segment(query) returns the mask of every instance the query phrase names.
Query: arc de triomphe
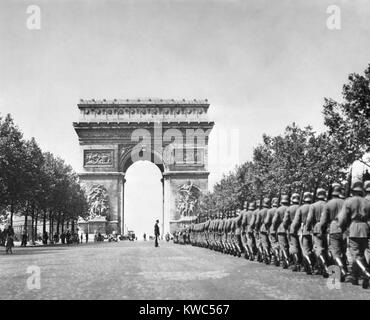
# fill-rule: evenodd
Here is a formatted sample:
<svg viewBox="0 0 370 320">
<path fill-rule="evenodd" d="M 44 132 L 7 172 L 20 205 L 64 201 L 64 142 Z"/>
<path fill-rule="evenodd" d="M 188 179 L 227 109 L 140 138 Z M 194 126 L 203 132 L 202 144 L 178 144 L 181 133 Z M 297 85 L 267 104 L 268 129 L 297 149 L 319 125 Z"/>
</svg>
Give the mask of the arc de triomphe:
<svg viewBox="0 0 370 320">
<path fill-rule="evenodd" d="M 208 112 L 209 104 L 207 100 L 167 100 L 161 99 L 89 100 L 82 100 L 77 104 L 80 112 L 79 122 L 72 123 L 78 136 L 81 153 L 82 172 L 79 173 L 80 181 L 85 187 L 88 194 L 96 190 L 95 195 L 101 193 L 105 194 L 105 202 L 109 207 L 106 216 L 99 216 L 104 222 L 107 234 L 113 231 L 124 233 L 124 205 L 125 173 L 131 164 L 140 160 L 152 161 L 160 170 L 163 177 L 162 181 L 163 191 L 162 230 L 165 232 L 174 230 L 179 222 L 193 219 L 197 214 L 197 200 L 202 193 L 208 191 L 208 136 L 215 123 L 208 120 Z M 145 192 L 143 192 L 143 202 L 145 199 Z"/>
</svg>

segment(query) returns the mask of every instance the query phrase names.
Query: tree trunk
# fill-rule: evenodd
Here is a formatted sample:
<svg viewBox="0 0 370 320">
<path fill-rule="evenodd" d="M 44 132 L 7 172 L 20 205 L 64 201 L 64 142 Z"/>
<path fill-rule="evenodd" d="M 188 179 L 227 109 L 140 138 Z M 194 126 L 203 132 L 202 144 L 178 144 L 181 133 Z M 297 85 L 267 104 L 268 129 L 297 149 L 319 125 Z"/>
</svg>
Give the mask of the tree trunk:
<svg viewBox="0 0 370 320">
<path fill-rule="evenodd" d="M 35 240 L 37 241 L 38 240 L 37 236 L 37 232 L 38 218 L 38 214 L 36 214 L 35 219 Z"/>
<path fill-rule="evenodd" d="M 34 243 L 34 239 L 35 241 L 34 234 L 34 211 L 32 208 L 31 217 L 31 241 L 33 245 Z"/>
<path fill-rule="evenodd" d="M 57 217 L 57 234 L 60 235 L 60 231 L 59 233 L 60 227 L 60 212 Z"/>
<path fill-rule="evenodd" d="M 27 234 L 28 220 L 28 210 L 27 208 L 25 215 L 24 226 L 24 230 L 22 231 L 26 231 Z"/>
<path fill-rule="evenodd" d="M 13 227 L 13 220 L 14 210 L 14 206 L 15 205 L 11 204 L 11 211 L 10 222 L 10 226 Z"/>
<path fill-rule="evenodd" d="M 64 218 L 61 222 L 61 231 L 63 234 L 64 230 Z"/>
<path fill-rule="evenodd" d="M 74 233 L 74 221 L 73 219 L 71 225 L 72 233 Z"/>
<path fill-rule="evenodd" d="M 43 236 L 46 232 L 46 211 L 44 211 L 43 220 Z"/>
</svg>

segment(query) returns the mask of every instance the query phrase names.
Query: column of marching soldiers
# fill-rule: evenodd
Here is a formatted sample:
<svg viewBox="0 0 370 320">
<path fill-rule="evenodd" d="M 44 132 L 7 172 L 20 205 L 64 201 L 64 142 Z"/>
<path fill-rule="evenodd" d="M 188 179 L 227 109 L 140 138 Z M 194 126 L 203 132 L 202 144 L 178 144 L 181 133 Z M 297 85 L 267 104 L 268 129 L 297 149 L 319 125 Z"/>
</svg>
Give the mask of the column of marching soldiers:
<svg viewBox="0 0 370 320">
<path fill-rule="evenodd" d="M 173 242 L 189 244 L 245 258 L 249 260 L 282 267 L 286 269 L 291 268 L 293 272 L 302 271 L 310 275 L 321 275 L 326 278 L 340 268 L 340 281 L 350 282 L 355 285 L 359 285 L 362 280 L 362 288 L 368 288 L 370 277 L 369 265 L 370 249 L 370 181 L 363 182 L 357 179 L 351 186 L 351 196 L 346 199 L 342 185 L 336 183 L 332 184 L 330 199 L 326 200 L 327 194 L 325 189 L 319 188 L 316 192 L 316 200 L 313 204 L 313 194 L 305 191 L 302 196 L 297 193 L 293 193 L 289 200 L 289 195 L 283 195 L 279 198 L 265 198 L 261 201 L 245 202 L 243 210 L 228 211 L 201 223 L 194 224 L 175 233 Z M 347 256 L 347 247 L 349 252 Z"/>
</svg>

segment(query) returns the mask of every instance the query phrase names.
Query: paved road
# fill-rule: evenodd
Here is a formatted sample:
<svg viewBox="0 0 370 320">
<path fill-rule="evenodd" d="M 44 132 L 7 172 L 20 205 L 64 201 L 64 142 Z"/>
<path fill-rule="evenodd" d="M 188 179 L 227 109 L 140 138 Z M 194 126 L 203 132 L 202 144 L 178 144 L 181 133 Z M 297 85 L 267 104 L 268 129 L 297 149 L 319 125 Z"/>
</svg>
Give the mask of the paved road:
<svg viewBox="0 0 370 320">
<path fill-rule="evenodd" d="M 350 284 L 343 284 L 341 289 L 328 289 L 325 279 L 318 276 L 308 276 L 303 273 L 293 273 L 287 270 L 225 255 L 205 249 L 162 242 L 160 248 L 153 248 L 153 242 L 135 242 L 105 243 L 70 246 L 27 248 L 15 248 L 15 254 L 6 256 L 4 252 L 0 252 L 0 270 L 1 274 L 0 289 L 1 297 L 7 299 L 370 299 L 370 290 L 364 290 L 360 287 L 355 287 Z M 26 273 L 28 266 L 39 266 L 41 273 L 41 289 L 27 289 L 27 278 L 31 275 Z"/>
</svg>

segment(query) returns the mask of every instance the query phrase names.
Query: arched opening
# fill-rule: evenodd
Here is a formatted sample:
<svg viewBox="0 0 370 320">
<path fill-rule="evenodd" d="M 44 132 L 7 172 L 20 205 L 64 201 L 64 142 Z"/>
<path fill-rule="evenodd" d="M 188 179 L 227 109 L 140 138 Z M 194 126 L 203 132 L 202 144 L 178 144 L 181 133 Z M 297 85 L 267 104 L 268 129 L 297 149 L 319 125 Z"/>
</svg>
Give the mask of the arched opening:
<svg viewBox="0 0 370 320">
<path fill-rule="evenodd" d="M 125 229 L 134 231 L 138 239 L 142 241 L 144 232 L 146 233 L 148 239 L 150 235 L 154 235 L 154 224 L 156 219 L 160 220 L 160 226 L 162 221 L 163 203 L 163 197 L 162 174 L 158 166 L 149 161 L 138 161 L 130 165 L 125 174 L 125 193 L 124 197 L 125 201 L 124 206 L 124 219 Z"/>
</svg>

